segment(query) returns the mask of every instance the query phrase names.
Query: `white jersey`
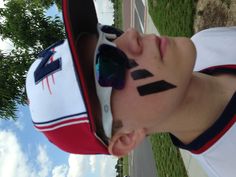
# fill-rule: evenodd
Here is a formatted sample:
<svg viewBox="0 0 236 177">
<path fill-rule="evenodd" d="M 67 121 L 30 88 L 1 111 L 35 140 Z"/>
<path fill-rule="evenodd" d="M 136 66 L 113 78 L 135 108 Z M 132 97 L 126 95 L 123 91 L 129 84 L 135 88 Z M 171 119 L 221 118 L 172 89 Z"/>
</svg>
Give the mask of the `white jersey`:
<svg viewBox="0 0 236 177">
<path fill-rule="evenodd" d="M 175 137 L 171 135 L 172 140 L 175 145 L 179 147 L 187 150 L 191 152 L 193 156 L 197 159 L 206 171 L 210 177 L 236 177 L 236 105 L 236 92 L 235 92 L 222 114 L 212 126 L 193 141 L 187 145 L 184 144 Z M 202 31 L 193 36 L 192 39 L 196 47 L 197 51 L 197 58 L 195 66 L 194 71 L 199 71 L 207 74 L 226 73 L 232 73 L 236 74 L 236 27 L 232 27 L 228 28 L 225 27 L 221 28 L 214 28 Z"/>
</svg>

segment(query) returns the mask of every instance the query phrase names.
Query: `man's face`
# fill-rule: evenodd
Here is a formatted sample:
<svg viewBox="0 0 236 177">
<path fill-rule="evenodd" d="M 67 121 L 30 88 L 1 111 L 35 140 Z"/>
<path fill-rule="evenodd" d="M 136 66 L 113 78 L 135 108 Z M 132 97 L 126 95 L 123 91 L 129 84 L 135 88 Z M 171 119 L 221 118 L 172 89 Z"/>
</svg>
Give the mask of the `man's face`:
<svg viewBox="0 0 236 177">
<path fill-rule="evenodd" d="M 111 101 L 113 118 L 116 120 L 122 120 L 123 124 L 133 129 L 142 126 L 155 126 L 155 122 L 160 124 L 167 119 L 170 115 L 174 113 L 183 100 L 191 78 L 196 56 L 195 47 L 189 38 L 161 38 L 154 35 L 145 35 L 141 36 L 139 33 L 132 29 L 131 28 L 113 42 L 127 55 L 132 65 L 128 71 L 127 69 L 125 87 L 121 90 L 113 90 Z"/>
</svg>

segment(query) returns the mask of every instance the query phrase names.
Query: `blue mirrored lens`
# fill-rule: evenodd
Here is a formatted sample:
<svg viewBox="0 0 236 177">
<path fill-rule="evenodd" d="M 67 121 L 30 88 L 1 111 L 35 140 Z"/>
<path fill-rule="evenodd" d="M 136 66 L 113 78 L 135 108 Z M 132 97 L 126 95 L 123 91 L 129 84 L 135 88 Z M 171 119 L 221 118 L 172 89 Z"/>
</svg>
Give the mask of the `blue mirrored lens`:
<svg viewBox="0 0 236 177">
<path fill-rule="evenodd" d="M 112 87 L 116 89 L 121 89 L 124 87 L 125 83 L 125 75 L 127 63 L 128 60 L 126 56 L 122 51 L 115 47 L 108 45 L 104 44 L 99 47 L 99 51 L 96 58 L 96 74 L 98 82 L 101 86 L 106 87 Z"/>
</svg>

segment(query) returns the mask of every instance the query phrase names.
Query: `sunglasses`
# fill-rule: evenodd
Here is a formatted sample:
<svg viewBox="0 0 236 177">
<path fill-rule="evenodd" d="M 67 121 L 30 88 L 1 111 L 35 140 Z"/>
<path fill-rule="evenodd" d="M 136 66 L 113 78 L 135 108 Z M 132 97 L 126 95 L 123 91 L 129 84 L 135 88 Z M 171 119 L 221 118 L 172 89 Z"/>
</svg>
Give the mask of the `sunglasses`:
<svg viewBox="0 0 236 177">
<path fill-rule="evenodd" d="M 120 89 L 124 88 L 125 82 L 125 75 L 127 67 L 128 59 L 124 52 L 117 48 L 115 43 L 111 42 L 121 35 L 124 32 L 111 26 L 105 26 L 98 23 L 97 28 L 99 37 L 95 51 L 94 60 L 94 66 L 95 82 L 97 94 L 101 106 L 102 114 L 102 122 L 105 135 L 108 139 L 112 137 L 112 120 L 113 120 L 111 111 L 111 107 L 110 102 L 112 89 Z"/>
</svg>

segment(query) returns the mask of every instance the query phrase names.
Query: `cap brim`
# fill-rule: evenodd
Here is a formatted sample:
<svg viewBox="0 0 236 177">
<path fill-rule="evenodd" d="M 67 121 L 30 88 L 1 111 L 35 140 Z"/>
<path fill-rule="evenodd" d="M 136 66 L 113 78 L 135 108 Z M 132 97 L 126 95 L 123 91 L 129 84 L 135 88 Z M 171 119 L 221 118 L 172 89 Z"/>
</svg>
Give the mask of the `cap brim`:
<svg viewBox="0 0 236 177">
<path fill-rule="evenodd" d="M 93 0 L 63 0 L 63 15 L 65 27 L 66 32 L 67 36 L 74 62 L 78 75 L 80 82 L 83 95 L 89 116 L 91 127 L 95 132 L 95 124 L 93 119 L 91 107 L 91 103 L 88 92 L 88 87 L 86 83 L 85 75 L 86 74 L 82 72 L 87 70 L 81 64 L 85 62 L 81 60 L 87 60 L 90 58 L 82 58 L 80 57 L 76 48 L 76 39 L 83 34 L 97 34 L 97 25 L 98 21 L 96 11 Z"/>
<path fill-rule="evenodd" d="M 97 16 L 93 0 L 63 0 L 63 6 L 64 20 L 68 22 L 67 24 L 65 21 L 65 25 L 67 34 L 73 33 L 71 34 L 74 41 L 80 34 L 85 32 L 93 34 L 97 33 L 97 22 L 98 24 Z"/>
</svg>

